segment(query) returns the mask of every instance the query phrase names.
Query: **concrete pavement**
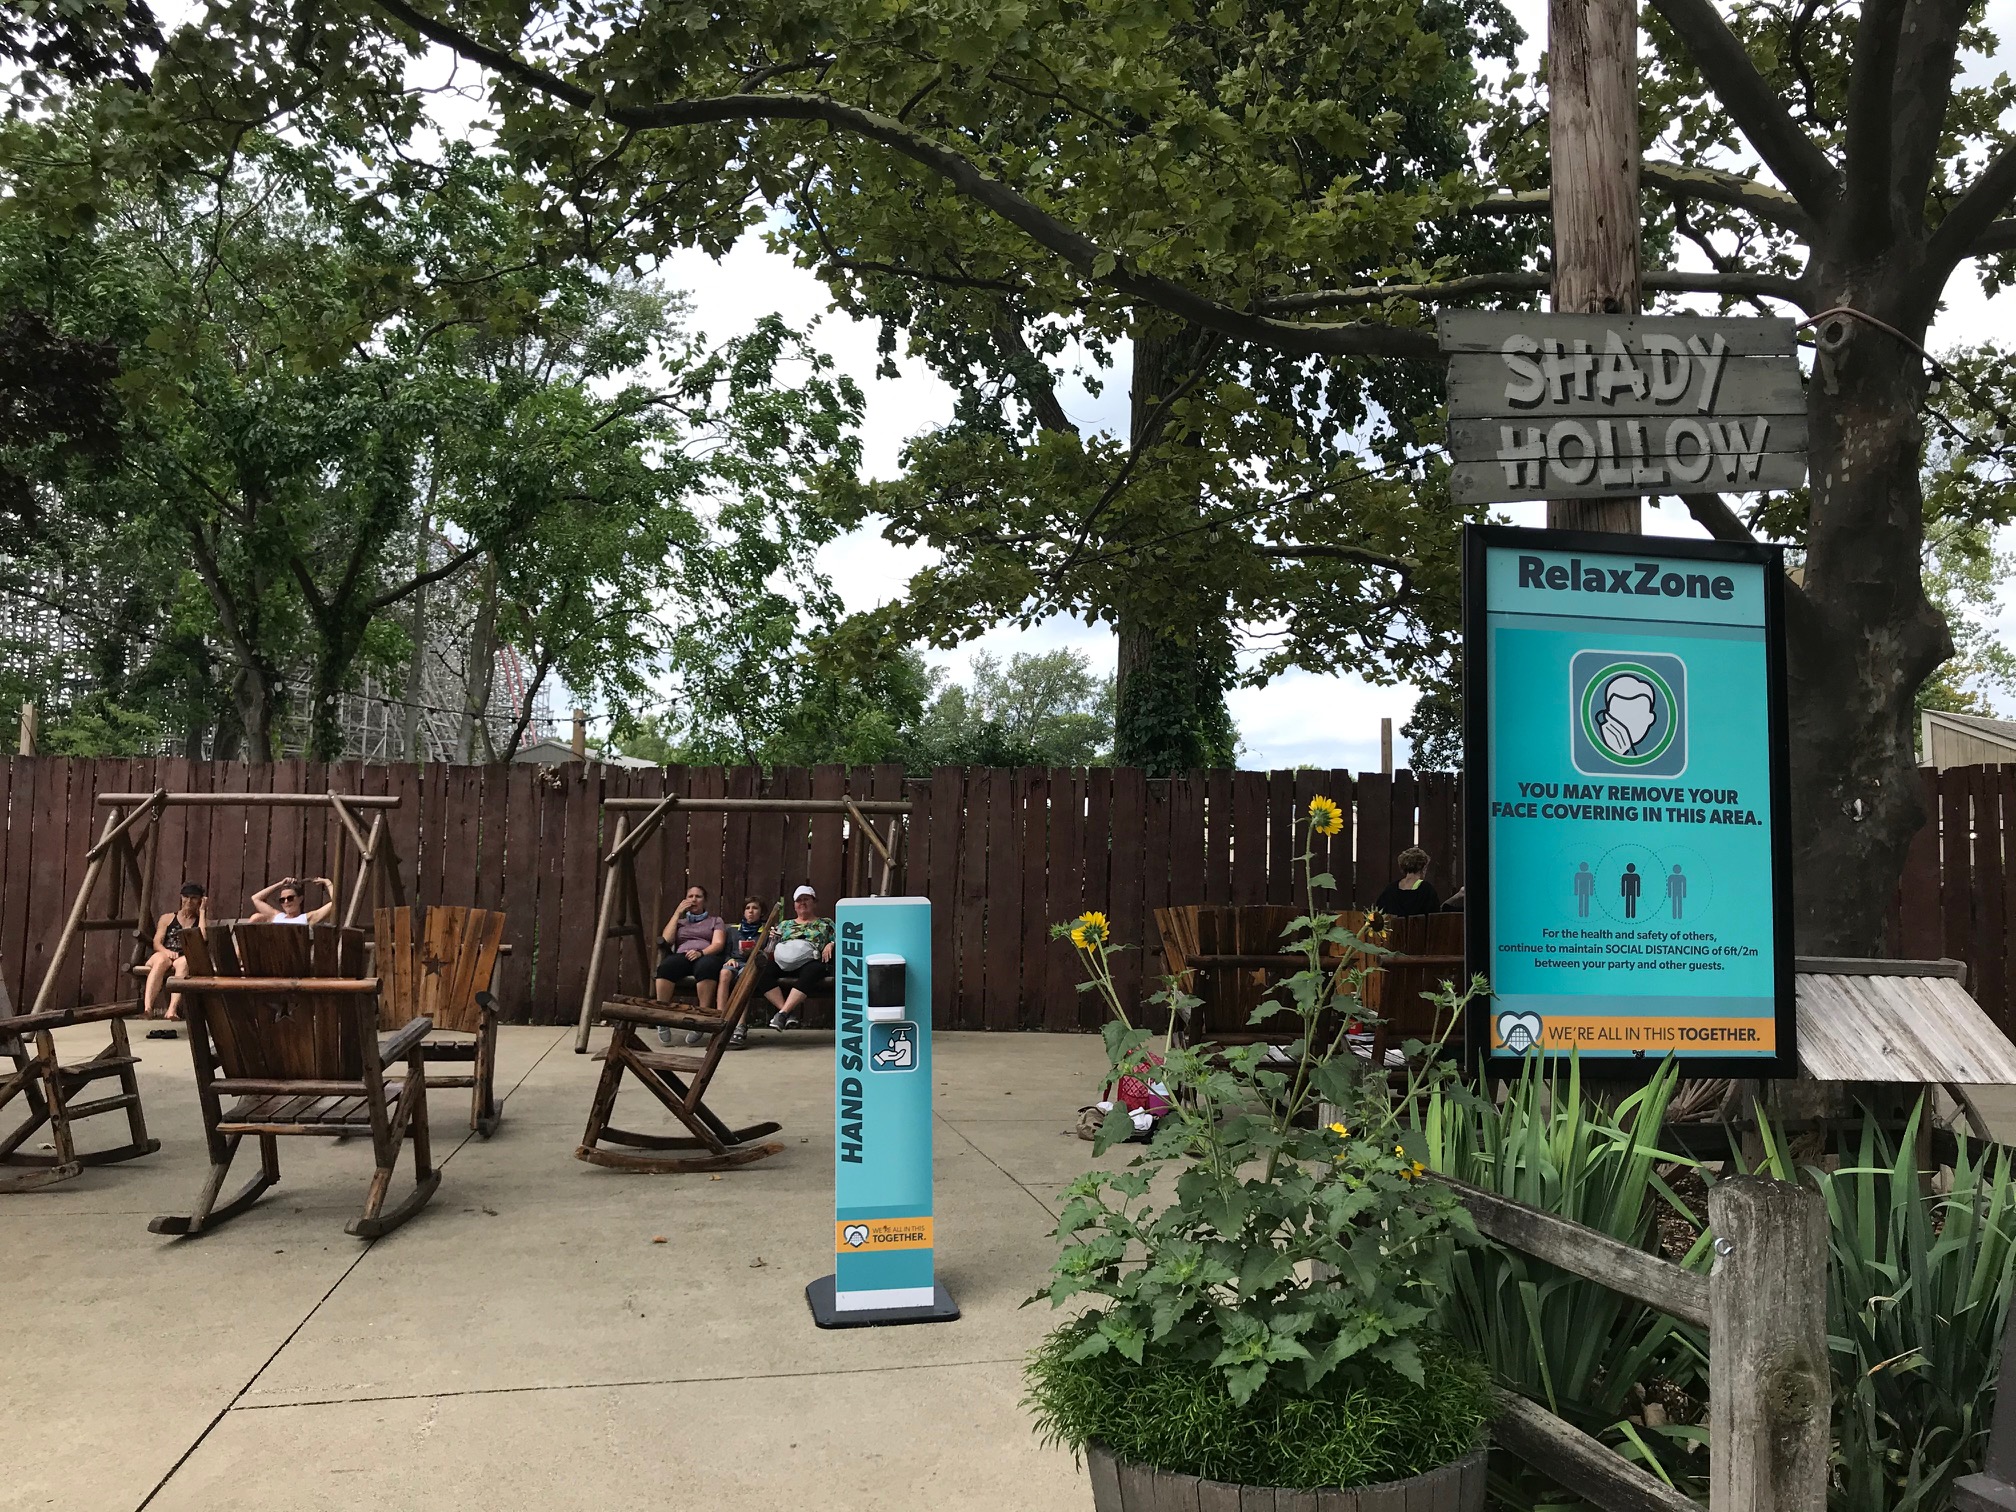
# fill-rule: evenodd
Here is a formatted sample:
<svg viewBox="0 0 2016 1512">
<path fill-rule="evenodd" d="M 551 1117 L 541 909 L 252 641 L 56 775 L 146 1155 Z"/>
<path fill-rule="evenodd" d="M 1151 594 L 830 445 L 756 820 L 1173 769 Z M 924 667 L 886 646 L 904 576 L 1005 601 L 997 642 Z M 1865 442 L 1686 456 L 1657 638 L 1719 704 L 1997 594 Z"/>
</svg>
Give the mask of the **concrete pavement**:
<svg viewBox="0 0 2016 1512">
<path fill-rule="evenodd" d="M 93 1512 L 350 1508 L 564 1512 L 659 1507 L 720 1509 L 1083 1509 L 1090 1489 L 1069 1455 L 1039 1446 L 1019 1405 L 1021 1359 L 1053 1320 L 1049 1308 L 1019 1306 L 1047 1274 L 1057 1190 L 1087 1164 L 1090 1147 L 1071 1136 L 1076 1107 L 1094 1097 L 1101 1049 L 1093 1036 L 938 1035 L 936 1165 L 940 1273 L 965 1313 L 954 1325 L 823 1332 L 812 1327 L 801 1288 L 831 1265 L 831 1035 L 762 1032 L 718 1077 L 715 1107 L 733 1123 L 781 1119 L 785 1154 L 720 1176 L 645 1176 L 602 1170 L 573 1160 L 598 1062 L 572 1054 L 570 1029 L 512 1028 L 502 1034 L 503 1127 L 491 1142 L 463 1137 L 465 1101 L 449 1092 L 429 1102 L 444 1179 L 433 1204 L 399 1231 L 370 1245 L 342 1233 L 369 1181 L 368 1145 L 282 1141 L 282 1181 L 255 1209 L 204 1238 L 173 1241 L 146 1232 L 148 1217 L 188 1209 L 204 1164 L 186 1044 L 140 1041 L 146 1114 L 163 1151 L 39 1193 L 0 1198 L 0 1260 L 12 1337 L 0 1370 L 0 1411 L 14 1430 L 0 1507 Z M 655 1106 L 625 1093 L 626 1120 L 670 1128 Z M 71 1030 L 81 1050 L 102 1039 Z"/>
</svg>

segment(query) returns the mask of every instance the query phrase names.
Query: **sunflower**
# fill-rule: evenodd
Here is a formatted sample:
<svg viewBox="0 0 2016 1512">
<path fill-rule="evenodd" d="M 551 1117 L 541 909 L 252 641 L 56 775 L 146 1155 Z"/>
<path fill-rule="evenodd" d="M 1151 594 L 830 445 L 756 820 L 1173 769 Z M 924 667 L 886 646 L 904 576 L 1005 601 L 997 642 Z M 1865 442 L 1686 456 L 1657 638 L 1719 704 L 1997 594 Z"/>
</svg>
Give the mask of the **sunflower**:
<svg viewBox="0 0 2016 1512">
<path fill-rule="evenodd" d="M 1332 836 L 1338 834 L 1343 826 L 1343 814 L 1340 806 L 1332 799 L 1320 795 L 1313 798 L 1308 806 L 1314 834 Z"/>
<path fill-rule="evenodd" d="M 1105 943 L 1110 933 L 1109 921 L 1104 914 L 1096 911 L 1089 911 L 1074 922 L 1070 935 L 1073 945 L 1082 950 L 1090 950 Z"/>
</svg>

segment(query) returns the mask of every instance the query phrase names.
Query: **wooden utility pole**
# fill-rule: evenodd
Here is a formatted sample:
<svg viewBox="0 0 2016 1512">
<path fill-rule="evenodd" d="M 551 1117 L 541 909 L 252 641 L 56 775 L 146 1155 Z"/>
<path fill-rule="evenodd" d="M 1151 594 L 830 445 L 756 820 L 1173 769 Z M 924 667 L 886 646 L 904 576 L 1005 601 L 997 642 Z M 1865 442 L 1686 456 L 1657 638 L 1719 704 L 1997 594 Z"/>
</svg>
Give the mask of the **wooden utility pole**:
<svg viewBox="0 0 2016 1512">
<path fill-rule="evenodd" d="M 1391 776 L 1394 770 L 1393 759 L 1393 722 L 1391 718 L 1382 718 L 1380 736 L 1381 770 L 1384 775 Z"/>
<path fill-rule="evenodd" d="M 587 713 L 584 709 L 576 708 L 572 710 L 571 752 L 575 760 L 584 760 L 586 755 L 586 737 Z"/>
<path fill-rule="evenodd" d="M 1565 313 L 1638 313 L 1642 307 L 1636 61 L 1637 30 L 1634 0 L 1549 0 L 1549 92 L 1552 217 L 1554 231 L 1552 309 Z M 1640 499 L 1550 500 L 1546 520 L 1550 528 L 1636 533 L 1642 528 Z"/>
<path fill-rule="evenodd" d="M 30 700 L 20 706 L 18 753 L 23 756 L 36 755 L 38 726 L 36 705 Z"/>
</svg>

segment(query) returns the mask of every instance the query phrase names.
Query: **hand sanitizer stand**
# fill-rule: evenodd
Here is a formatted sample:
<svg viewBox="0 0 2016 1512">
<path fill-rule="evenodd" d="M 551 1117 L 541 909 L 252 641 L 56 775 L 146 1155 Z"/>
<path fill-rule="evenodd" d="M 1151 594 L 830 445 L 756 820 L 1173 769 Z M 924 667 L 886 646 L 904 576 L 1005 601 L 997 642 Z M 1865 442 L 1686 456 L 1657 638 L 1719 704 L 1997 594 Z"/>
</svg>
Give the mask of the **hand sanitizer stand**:
<svg viewBox="0 0 2016 1512">
<path fill-rule="evenodd" d="M 835 1095 L 835 1272 L 810 1283 L 805 1292 L 817 1326 L 828 1328 L 953 1321 L 960 1311 L 934 1273 L 932 1169 L 930 905 L 924 898 L 843 899 L 837 908 Z"/>
</svg>

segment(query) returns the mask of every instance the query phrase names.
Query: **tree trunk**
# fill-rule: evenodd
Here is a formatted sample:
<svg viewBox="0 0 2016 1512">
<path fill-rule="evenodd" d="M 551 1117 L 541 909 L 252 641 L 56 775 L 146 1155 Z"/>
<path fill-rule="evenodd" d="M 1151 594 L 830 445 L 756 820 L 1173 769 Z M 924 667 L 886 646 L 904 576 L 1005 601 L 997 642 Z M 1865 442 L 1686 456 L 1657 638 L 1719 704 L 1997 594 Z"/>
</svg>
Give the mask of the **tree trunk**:
<svg viewBox="0 0 2016 1512">
<path fill-rule="evenodd" d="M 479 592 L 478 606 L 464 672 L 464 701 L 458 738 L 458 760 L 467 765 L 473 758 L 480 730 L 487 760 L 495 758 L 490 746 L 487 719 L 494 681 L 496 656 L 495 633 L 498 585 L 495 556 L 486 556 Z"/>
<path fill-rule="evenodd" d="M 1918 417 L 1926 386 L 1920 356 L 1895 336 L 1857 320 L 1837 316 L 1820 325 L 1809 402 L 1811 512 L 1804 569 L 1788 599 L 1789 720 L 1797 950 L 1804 955 L 1881 955 L 1887 915 L 1910 842 L 1926 820 L 1912 737 L 1917 688 L 1953 651 L 1945 621 L 1923 590 L 1922 425 Z M 1918 289 L 1937 284 L 1913 267 L 1837 272 L 1822 267 L 1819 306 L 1861 308 L 1922 341 L 1931 312 L 1914 309 Z"/>
<path fill-rule="evenodd" d="M 1237 744 L 1223 696 L 1233 671 L 1226 605 L 1201 606 L 1144 564 L 1135 574 L 1135 589 L 1118 604 L 1115 712 L 1115 762 L 1143 768 L 1155 777 L 1232 762 Z M 1134 337 L 1130 392 L 1132 445 L 1144 451 L 1154 446 L 1168 415 L 1161 401 L 1188 376 L 1199 355 L 1197 338 L 1189 333 L 1141 329 Z M 1151 461 L 1143 457 L 1132 486 L 1148 490 L 1158 483 Z M 1219 650 L 1207 650 L 1198 638 L 1205 633 L 1222 639 Z"/>
<path fill-rule="evenodd" d="M 427 628 L 427 588 L 423 586 L 414 591 L 411 631 L 412 649 L 405 682 L 400 750 L 406 761 L 420 760 L 418 747 L 422 712 L 422 694 Z M 424 575 L 430 567 L 428 552 L 431 529 L 431 518 L 424 512 L 418 529 L 418 544 L 415 555 L 415 577 Z"/>
<path fill-rule="evenodd" d="M 242 661 L 234 685 L 244 760 L 255 765 L 274 761 L 273 726 L 278 713 L 274 674 L 255 655 Z"/>
</svg>

